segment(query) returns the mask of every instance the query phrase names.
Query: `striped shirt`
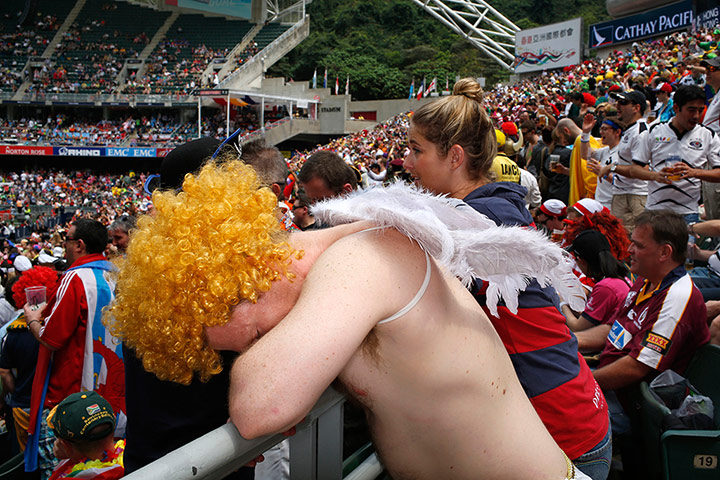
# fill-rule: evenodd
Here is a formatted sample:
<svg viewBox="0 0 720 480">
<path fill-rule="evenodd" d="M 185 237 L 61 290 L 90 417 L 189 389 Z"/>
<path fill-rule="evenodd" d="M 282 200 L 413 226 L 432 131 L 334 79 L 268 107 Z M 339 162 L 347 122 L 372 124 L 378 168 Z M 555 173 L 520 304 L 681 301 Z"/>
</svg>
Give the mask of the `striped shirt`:
<svg viewBox="0 0 720 480">
<path fill-rule="evenodd" d="M 673 126 L 672 121 L 654 124 L 647 133 L 642 136 L 639 145 L 641 150 L 640 159 L 633 161 L 642 166 L 649 165 L 650 170 L 657 171 L 678 162 L 684 163 L 695 169 L 720 168 L 720 138 L 710 129 L 698 123 L 692 130 L 681 133 Z M 695 178 L 687 178 L 668 184 L 648 181 L 648 196 L 646 209 L 669 209 L 683 215 L 697 213 L 700 200 L 702 180 Z"/>
</svg>

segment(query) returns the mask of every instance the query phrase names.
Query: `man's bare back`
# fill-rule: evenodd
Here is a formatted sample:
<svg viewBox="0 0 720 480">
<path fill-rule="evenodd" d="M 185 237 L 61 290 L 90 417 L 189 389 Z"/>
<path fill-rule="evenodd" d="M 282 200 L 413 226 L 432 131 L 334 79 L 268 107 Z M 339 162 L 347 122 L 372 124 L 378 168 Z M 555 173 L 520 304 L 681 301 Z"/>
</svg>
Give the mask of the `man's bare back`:
<svg viewBox="0 0 720 480">
<path fill-rule="evenodd" d="M 386 467 L 395 479 L 412 478 L 565 478 L 568 469 L 565 458 L 537 416 L 520 385 L 504 347 L 481 308 L 462 284 L 430 260 L 430 277 L 426 292 L 404 316 L 378 326 L 378 322 L 403 309 L 418 293 L 427 274 L 427 257 L 417 245 L 393 229 L 360 232 L 370 226 L 365 223 L 294 235 L 290 243 L 307 254 L 291 266 L 298 278 L 293 282 L 282 281 L 262 296 L 258 304 L 242 304 L 226 326 L 207 328 L 208 342 L 215 348 L 246 349 L 257 337 L 262 337 L 242 354 L 233 368 L 230 401 L 231 419 L 246 438 L 286 430 L 300 421 L 336 376 L 365 408 L 375 444 Z"/>
</svg>

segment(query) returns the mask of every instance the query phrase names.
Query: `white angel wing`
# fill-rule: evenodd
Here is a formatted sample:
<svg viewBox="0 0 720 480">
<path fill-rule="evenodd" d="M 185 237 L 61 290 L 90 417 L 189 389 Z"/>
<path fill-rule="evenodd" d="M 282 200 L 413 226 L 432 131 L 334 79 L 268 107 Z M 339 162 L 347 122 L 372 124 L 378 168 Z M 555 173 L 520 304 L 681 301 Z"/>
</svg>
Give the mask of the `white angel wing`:
<svg viewBox="0 0 720 480">
<path fill-rule="evenodd" d="M 311 208 L 312 214 L 323 222 L 332 225 L 367 220 L 382 226 L 393 227 L 415 241 L 437 261 L 468 286 L 475 277 L 488 282 L 487 305 L 493 315 L 497 315 L 497 304 L 501 296 L 510 310 L 516 313 L 518 306 L 518 293 L 525 289 L 531 279 L 537 279 L 542 286 L 552 285 L 566 302 L 576 311 L 584 310 L 585 295 L 580 283 L 572 272 L 564 251 L 537 231 L 520 227 L 501 227 L 460 200 L 432 194 L 400 182 L 384 188 L 373 188 L 356 192 L 346 197 L 322 201 Z"/>
</svg>

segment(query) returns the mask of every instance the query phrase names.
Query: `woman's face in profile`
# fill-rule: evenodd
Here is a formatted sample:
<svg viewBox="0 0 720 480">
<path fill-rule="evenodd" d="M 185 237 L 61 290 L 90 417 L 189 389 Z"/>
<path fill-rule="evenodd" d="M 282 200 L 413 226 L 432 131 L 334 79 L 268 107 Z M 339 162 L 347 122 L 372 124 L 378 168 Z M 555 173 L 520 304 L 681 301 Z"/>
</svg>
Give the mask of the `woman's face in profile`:
<svg viewBox="0 0 720 480">
<path fill-rule="evenodd" d="M 411 124 L 408 136 L 408 145 L 411 152 L 405 158 L 403 166 L 410 174 L 417 184 L 435 193 L 450 193 L 450 187 L 447 183 L 449 175 L 447 156 L 442 156 L 439 151 L 436 145 L 428 140 L 420 133 L 419 129 Z"/>
</svg>

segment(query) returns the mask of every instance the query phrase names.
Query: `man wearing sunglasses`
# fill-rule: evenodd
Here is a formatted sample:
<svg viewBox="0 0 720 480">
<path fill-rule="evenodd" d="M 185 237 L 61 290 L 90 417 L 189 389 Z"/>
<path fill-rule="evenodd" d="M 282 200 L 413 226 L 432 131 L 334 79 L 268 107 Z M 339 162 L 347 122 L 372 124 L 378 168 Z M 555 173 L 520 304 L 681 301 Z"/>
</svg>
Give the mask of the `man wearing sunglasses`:
<svg viewBox="0 0 720 480">
<path fill-rule="evenodd" d="M 630 167 L 616 166 L 617 173 L 639 179 L 647 180 L 649 191 L 647 202 L 647 209 L 669 209 L 684 216 L 688 224 L 699 221 L 698 206 L 701 196 L 701 181 L 720 182 L 720 139 L 709 129 L 699 123 L 705 103 L 705 94 L 702 88 L 695 86 L 681 86 L 674 95 L 674 106 L 675 116 L 669 121 L 655 124 L 638 142 L 638 157 Z"/>
<path fill-rule="evenodd" d="M 617 167 L 629 168 L 636 161 L 642 160 L 638 157 L 640 151 L 638 147 L 641 134 L 649 129 L 643 117 L 647 104 L 645 95 L 639 91 L 630 91 L 628 92 L 611 92 L 610 96 L 616 100 L 619 120 L 627 126 L 622 134 L 618 148 L 617 155 L 618 160 Z M 633 230 L 636 217 L 644 211 L 648 192 L 647 180 L 632 178 L 627 173 L 623 174 L 619 169 L 614 177 L 612 206 L 611 210 L 612 214 L 621 219 L 629 233 Z"/>
<path fill-rule="evenodd" d="M 705 67 L 706 71 L 706 78 L 707 84 L 711 86 L 715 94 L 707 108 L 703 121 L 703 125 L 713 130 L 716 134 L 720 134 L 720 96 L 718 92 L 720 88 L 720 57 L 716 56 L 715 57 L 701 61 L 701 66 Z"/>
</svg>

